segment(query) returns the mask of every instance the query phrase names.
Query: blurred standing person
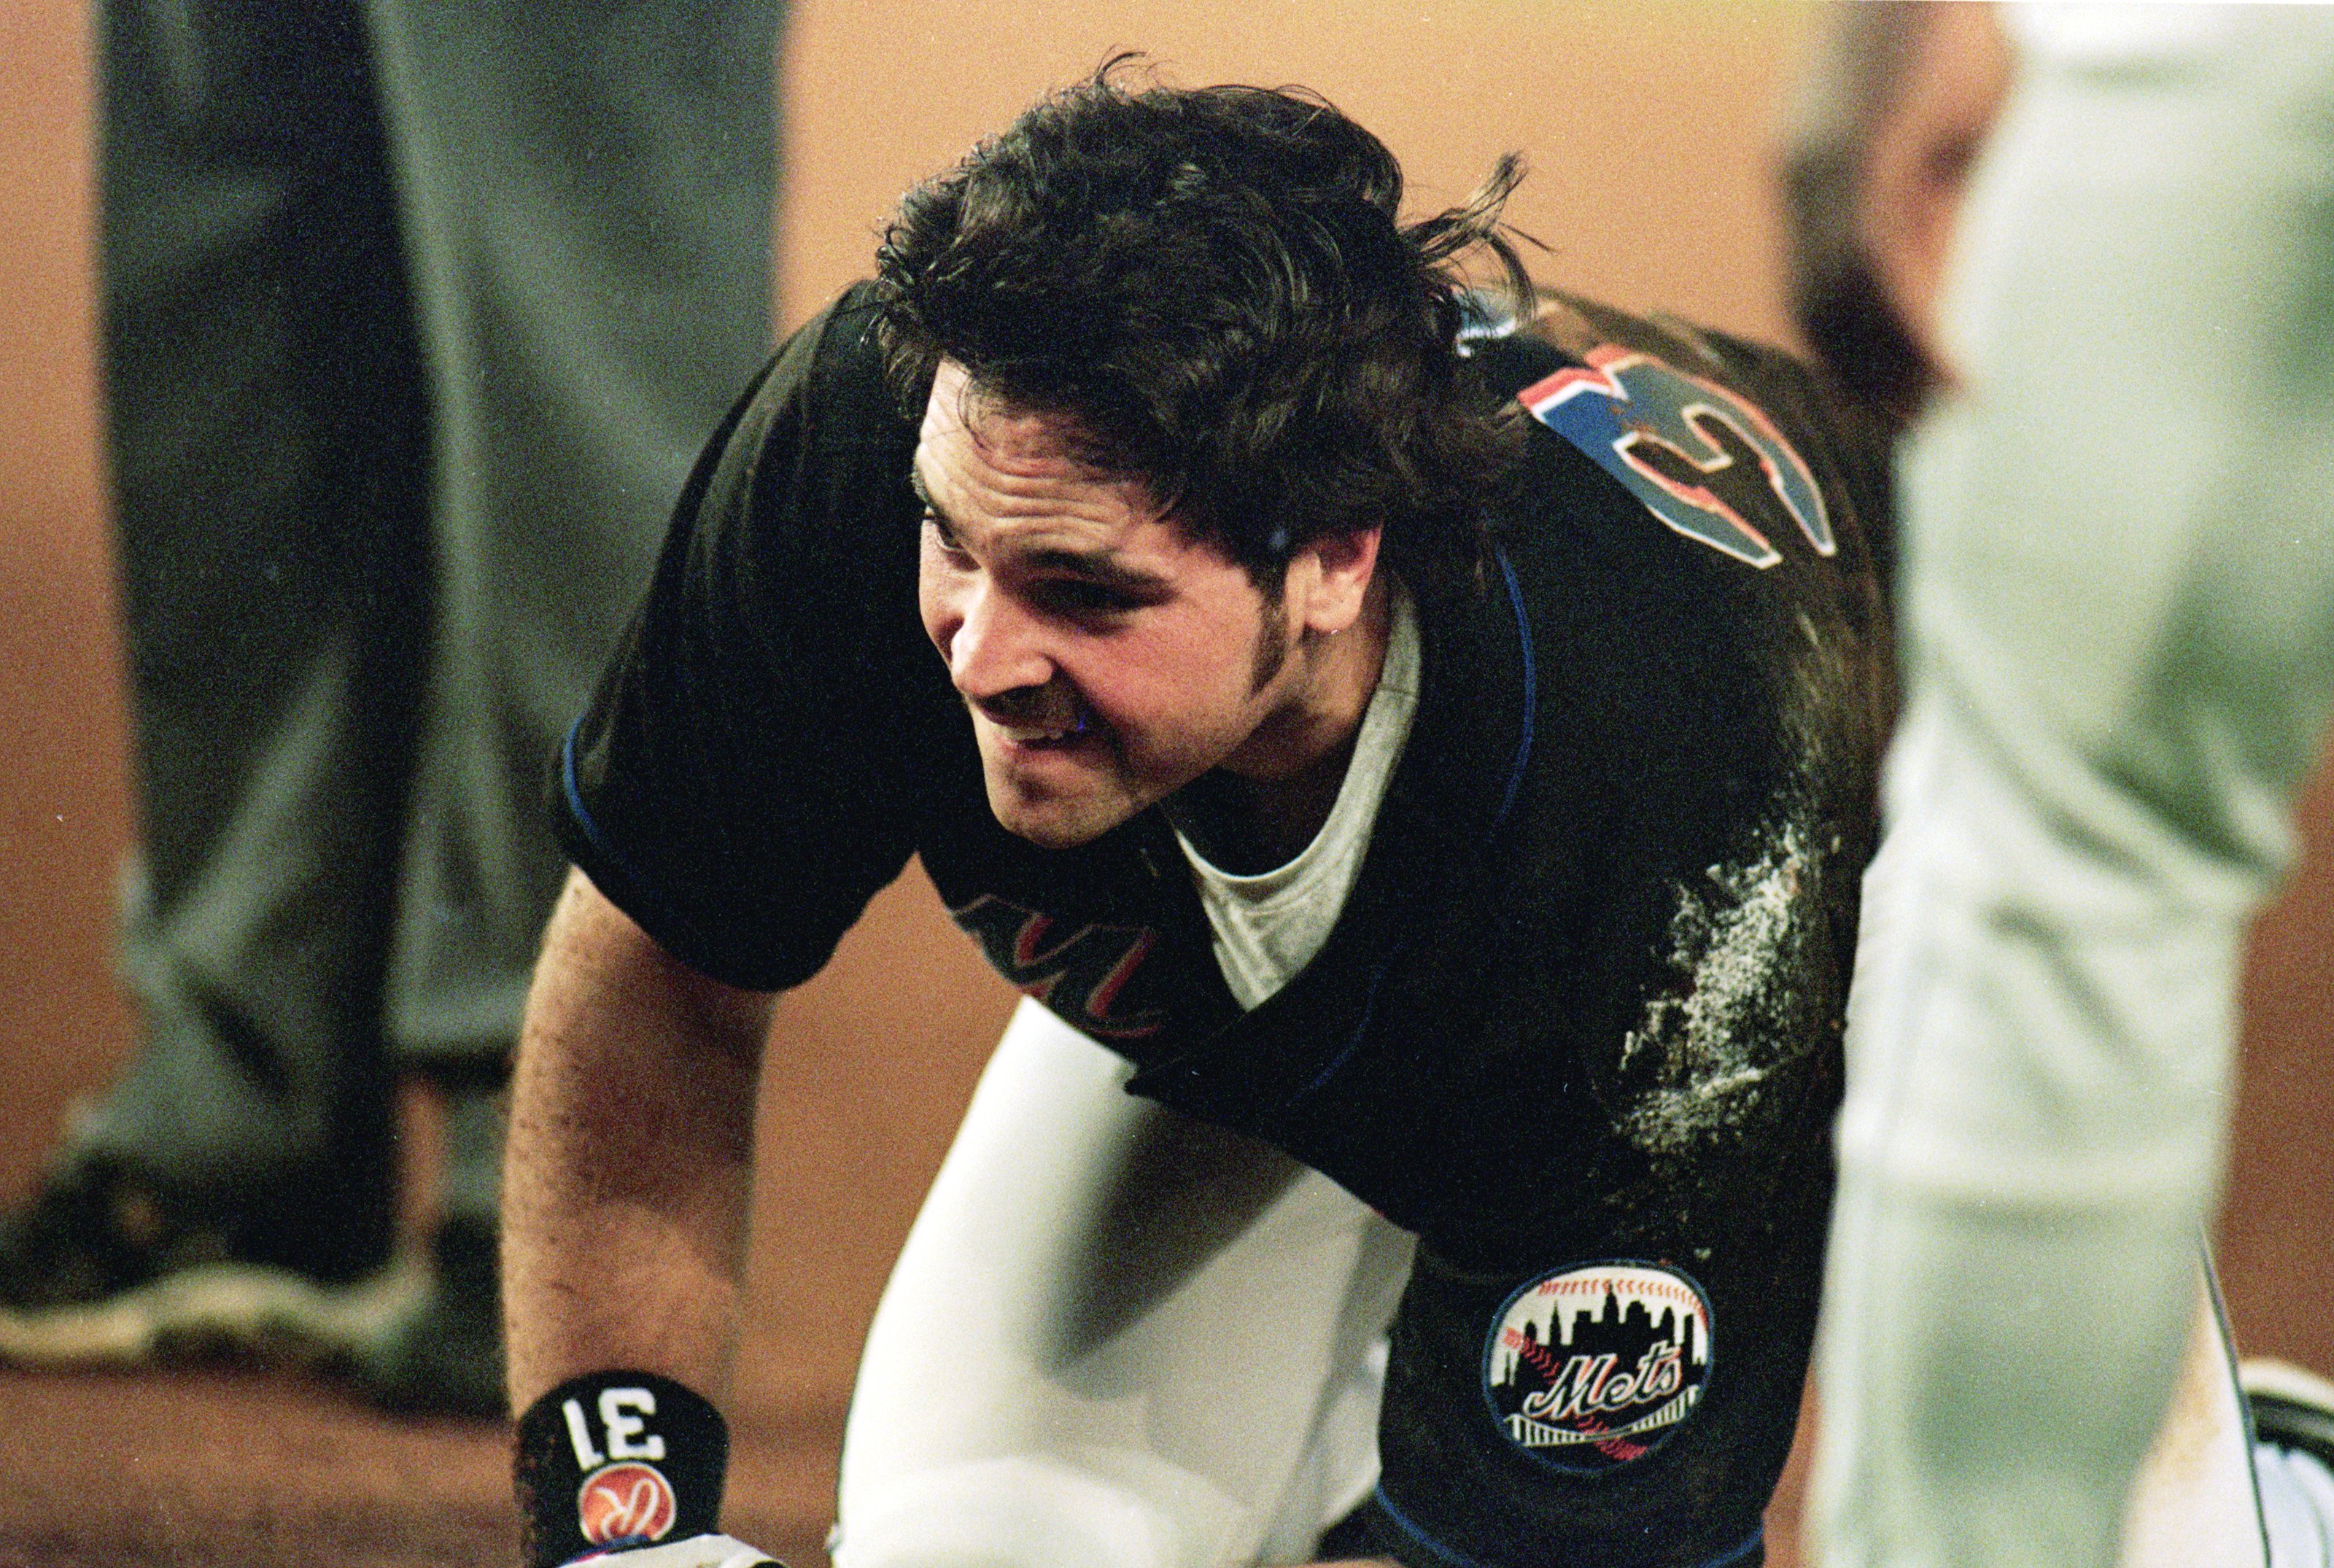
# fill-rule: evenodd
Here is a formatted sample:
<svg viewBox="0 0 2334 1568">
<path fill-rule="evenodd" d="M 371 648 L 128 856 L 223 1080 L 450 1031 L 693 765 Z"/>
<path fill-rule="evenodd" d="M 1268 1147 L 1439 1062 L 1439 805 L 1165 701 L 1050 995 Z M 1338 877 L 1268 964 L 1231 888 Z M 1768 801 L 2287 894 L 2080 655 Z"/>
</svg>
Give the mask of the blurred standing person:
<svg viewBox="0 0 2334 1568">
<path fill-rule="evenodd" d="M 1825 1438 L 1813 1490 L 1818 1560 L 1828 1564 L 2094 1564 L 2116 1561 L 2135 1472 L 2164 1418 L 2191 1322 L 2197 1234 L 2220 1182 L 2241 938 L 2291 857 L 2290 804 L 2316 754 L 2334 678 L 2334 18 L 2303 10 L 2077 6 L 2008 12 L 2021 72 L 1966 210 L 1940 336 L 1961 377 L 1907 449 L 1902 589 L 1908 697 L 1889 772 L 1893 871 L 1869 890 L 1826 1307 Z"/>
<path fill-rule="evenodd" d="M 615 639 L 701 436 L 767 351 L 775 120 L 770 82 L 782 0 L 576 7 L 338 0 L 217 5 L 109 0 L 101 16 L 103 381 L 140 765 L 142 854 L 125 881 L 123 969 L 142 1009 L 144 1041 L 120 1079 L 80 1115 L 32 1202 L 0 1224 L 0 1354 L 27 1362 L 139 1360 L 188 1341 L 285 1341 L 353 1360 L 367 1391 L 389 1404 L 501 1408 L 494 1255 L 504 1079 L 538 931 L 564 869 L 536 804 L 546 760 Z M 430 1076 L 447 1092 L 446 1179 L 426 1271 L 394 1266 L 397 1077 Z"/>
</svg>

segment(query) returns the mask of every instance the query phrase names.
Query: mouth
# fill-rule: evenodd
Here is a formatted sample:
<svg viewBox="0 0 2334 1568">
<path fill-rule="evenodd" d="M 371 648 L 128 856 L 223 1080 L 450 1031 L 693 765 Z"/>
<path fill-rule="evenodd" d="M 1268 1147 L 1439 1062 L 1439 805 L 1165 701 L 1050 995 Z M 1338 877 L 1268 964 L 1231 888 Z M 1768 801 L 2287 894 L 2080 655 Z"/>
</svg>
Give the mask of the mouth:
<svg viewBox="0 0 2334 1568">
<path fill-rule="evenodd" d="M 975 704 L 975 709 L 987 722 L 995 735 L 1015 751 L 1032 752 L 1070 749 L 1098 736 L 1100 727 L 1096 720 L 1083 711 L 1068 714 L 1049 714 L 1037 717 L 1018 715 L 1008 718 Z"/>
<path fill-rule="evenodd" d="M 998 734 L 1014 746 L 1032 749 L 1066 747 L 1085 739 L 1093 733 L 1094 726 L 1082 717 L 1066 725 L 1048 726 L 998 723 L 996 726 Z"/>
</svg>

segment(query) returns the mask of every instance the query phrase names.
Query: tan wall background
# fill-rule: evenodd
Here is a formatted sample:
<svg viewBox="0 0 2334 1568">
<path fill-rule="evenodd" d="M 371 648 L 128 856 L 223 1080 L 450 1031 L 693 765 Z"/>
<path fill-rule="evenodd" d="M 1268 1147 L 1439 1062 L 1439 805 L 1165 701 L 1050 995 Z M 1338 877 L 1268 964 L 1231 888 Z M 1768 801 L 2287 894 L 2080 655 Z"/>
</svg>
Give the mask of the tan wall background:
<svg viewBox="0 0 2334 1568">
<path fill-rule="evenodd" d="M 1773 112 L 1818 14 L 1806 5 L 1616 5 L 1532 0 L 1417 0 L 1404 6 L 1307 0 L 1119 0 L 974 5 L 966 0 L 810 0 L 797 13 L 784 65 L 790 187 L 781 226 L 780 319 L 791 325 L 864 270 L 877 228 L 896 196 L 1048 86 L 1074 78 L 1121 46 L 1150 50 L 1178 80 L 1307 83 L 1377 130 L 1404 158 L 1420 207 L 1458 200 L 1500 150 L 1523 149 L 1537 170 L 1512 208 L 1516 223 L 1550 245 L 1540 275 L 1632 307 L 1661 306 L 1769 337 L 1784 332 L 1765 155 Z M 0 1201 L 27 1191 L 71 1094 L 99 1085 L 132 1041 L 132 1022 L 107 976 L 113 866 L 130 835 L 119 649 L 100 495 L 92 344 L 86 17 L 81 6 L 0 0 Z M 876 906 L 827 974 L 785 1002 L 763 1098 L 764 1161 L 748 1394 L 769 1416 L 827 1408 L 843 1384 L 876 1288 L 1010 998 L 942 919 L 914 871 Z M 2324 1130 L 2334 1124 L 2320 1082 L 2334 985 L 2334 875 L 2315 860 L 2258 944 L 2237 1190 L 2223 1256 L 2241 1332 L 2252 1344 L 2334 1365 Z"/>
</svg>

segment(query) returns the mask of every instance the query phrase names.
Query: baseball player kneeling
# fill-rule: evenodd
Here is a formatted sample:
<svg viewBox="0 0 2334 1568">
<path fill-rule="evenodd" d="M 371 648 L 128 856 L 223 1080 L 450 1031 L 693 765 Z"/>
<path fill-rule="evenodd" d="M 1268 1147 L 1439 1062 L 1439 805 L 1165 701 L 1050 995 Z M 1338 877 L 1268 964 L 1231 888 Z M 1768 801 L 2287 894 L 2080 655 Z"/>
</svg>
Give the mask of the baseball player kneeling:
<svg viewBox="0 0 2334 1568">
<path fill-rule="evenodd" d="M 846 1568 L 1247 1563 L 1365 1555 L 1429 1568 L 1750 1564 L 1793 1430 L 1818 1296 L 1842 1024 L 1890 685 L 1886 624 L 1863 535 L 1882 453 L 1851 447 L 1796 363 L 1734 340 L 1533 293 L 1497 225 L 1512 164 L 1464 208 L 1403 226 L 1399 166 L 1374 137 L 1302 91 L 1150 87 L 1120 63 L 1040 104 L 905 200 L 867 282 L 796 333 L 710 442 L 681 501 L 653 588 L 563 757 L 555 809 L 577 870 L 549 928 L 517 1073 L 508 1185 L 506 1294 L 531 1561 L 630 1551 L 640 1568 L 757 1562 L 719 1531 L 724 1431 L 715 1406 L 737 1326 L 757 1064 L 772 994 L 817 972 L 871 896 L 918 854 L 956 922 L 1026 994 L 874 1324 L 846 1445 L 835 1558 Z M 1496 295 L 1461 284 L 1471 252 L 1508 274 Z"/>
</svg>

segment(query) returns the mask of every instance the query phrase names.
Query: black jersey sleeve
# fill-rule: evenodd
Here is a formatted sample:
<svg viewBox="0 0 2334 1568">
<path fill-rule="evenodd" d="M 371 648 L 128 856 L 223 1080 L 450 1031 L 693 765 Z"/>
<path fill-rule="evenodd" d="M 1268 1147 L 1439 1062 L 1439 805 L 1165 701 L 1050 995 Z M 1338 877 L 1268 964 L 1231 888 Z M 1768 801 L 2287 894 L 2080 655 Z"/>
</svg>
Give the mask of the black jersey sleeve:
<svg viewBox="0 0 2334 1568">
<path fill-rule="evenodd" d="M 679 502 L 655 576 L 589 707 L 570 733 L 549 783 L 554 824 L 574 863 L 664 948 L 705 974 L 734 986 L 773 990 L 798 983 L 820 968 L 873 893 L 898 874 L 914 846 L 917 791 L 903 708 L 939 669 L 916 620 L 914 503 L 907 480 L 915 434 L 883 385 L 869 312 L 855 291 L 796 333 L 709 442 Z"/>
</svg>

